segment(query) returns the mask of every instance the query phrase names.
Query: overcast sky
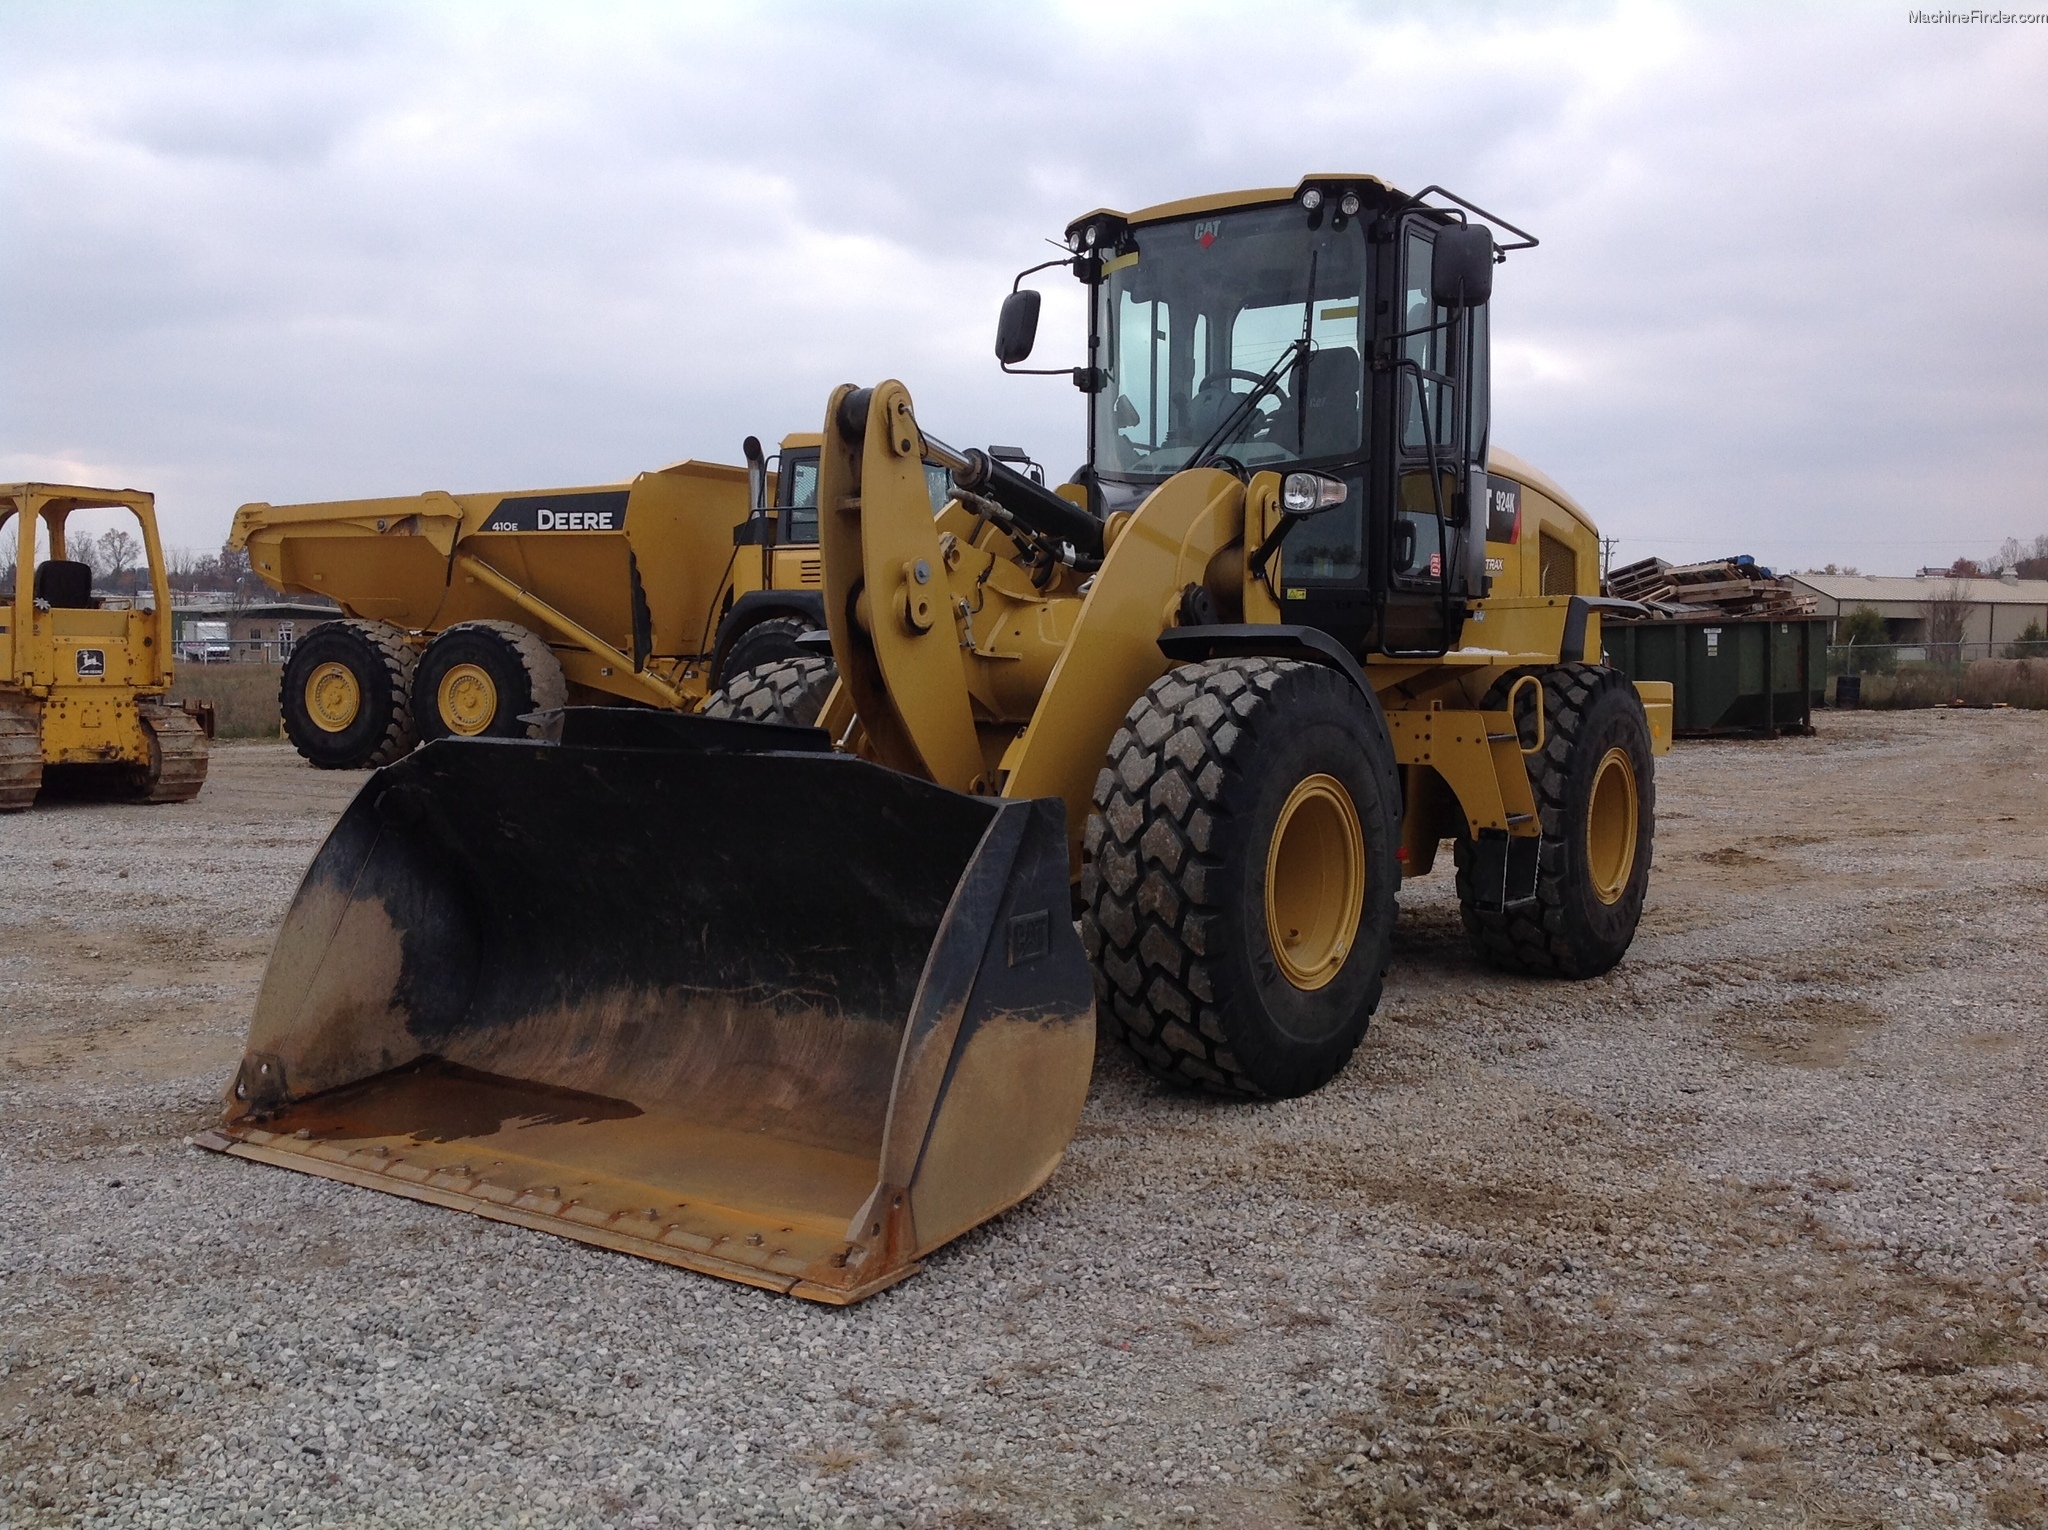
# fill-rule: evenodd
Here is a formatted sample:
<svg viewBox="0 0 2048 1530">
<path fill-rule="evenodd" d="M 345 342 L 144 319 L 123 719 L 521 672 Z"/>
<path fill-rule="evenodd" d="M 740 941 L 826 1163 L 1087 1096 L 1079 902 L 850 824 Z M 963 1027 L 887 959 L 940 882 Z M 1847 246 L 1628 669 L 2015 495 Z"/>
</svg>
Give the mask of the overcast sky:
<svg viewBox="0 0 2048 1530">
<path fill-rule="evenodd" d="M 1766 6 L 945 5 L 9 4 L 1 12 L 0 475 L 155 489 L 172 543 L 216 547 L 238 503 L 611 481 L 686 455 L 736 461 L 741 437 L 817 428 L 833 384 L 900 376 L 940 437 L 1024 445 L 1064 478 L 1084 450 L 1081 397 L 1060 378 L 1003 378 L 990 357 L 994 313 L 1011 280 L 1077 212 L 1366 169 L 1409 189 L 1438 181 L 1540 234 L 1542 248 L 1512 256 L 1495 286 L 1496 438 L 1572 488 L 1629 558 L 1754 552 L 1767 562 L 1901 571 L 2048 531 L 2048 26 L 1914 25 L 1903 2 L 1803 9 Z M 1077 289 L 1048 272 L 1044 364 L 1081 356 Z"/>
</svg>

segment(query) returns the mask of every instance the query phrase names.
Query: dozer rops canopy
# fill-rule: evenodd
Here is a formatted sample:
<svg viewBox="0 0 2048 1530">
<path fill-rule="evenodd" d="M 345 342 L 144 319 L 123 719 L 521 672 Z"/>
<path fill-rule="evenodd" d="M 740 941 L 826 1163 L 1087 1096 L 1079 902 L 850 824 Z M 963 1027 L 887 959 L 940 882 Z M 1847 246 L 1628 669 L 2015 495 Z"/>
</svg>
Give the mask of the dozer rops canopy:
<svg viewBox="0 0 2048 1530">
<path fill-rule="evenodd" d="M 831 752 L 823 732 L 662 714 L 568 709 L 549 740 L 445 740 L 373 775 L 310 867 L 280 931 L 223 1123 L 202 1145 L 829 1302 L 854 1301 L 915 1271 L 920 1256 L 1024 1197 L 1050 1175 L 1078 1120 L 1095 1049 L 1090 977 L 1070 920 L 1064 814 L 1058 802 L 977 799 Z"/>
</svg>

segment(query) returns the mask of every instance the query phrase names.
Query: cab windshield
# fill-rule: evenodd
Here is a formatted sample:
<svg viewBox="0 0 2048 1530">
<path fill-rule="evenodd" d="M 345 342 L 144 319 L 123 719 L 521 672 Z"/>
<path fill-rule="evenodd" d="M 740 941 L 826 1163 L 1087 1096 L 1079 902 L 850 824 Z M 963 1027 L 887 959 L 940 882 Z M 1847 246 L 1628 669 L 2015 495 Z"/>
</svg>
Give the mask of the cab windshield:
<svg viewBox="0 0 2048 1530">
<path fill-rule="evenodd" d="M 1203 446 L 1255 469 L 1294 461 L 1357 458 L 1363 443 L 1362 372 L 1366 248 L 1361 224 L 1311 229 L 1303 209 L 1291 204 L 1141 226 L 1128 237 L 1135 248 L 1106 261 L 1096 317 L 1110 381 L 1094 399 L 1097 472 L 1133 482 L 1162 478 L 1186 467 Z M 1306 359 L 1291 359 L 1272 389 L 1235 424 L 1230 419 L 1268 371 L 1302 340 L 1309 342 Z"/>
<path fill-rule="evenodd" d="M 793 543 L 814 543 L 818 541 L 818 494 L 820 454 L 817 448 L 796 448 L 782 453 L 779 469 L 779 507 L 788 512 L 781 540 Z M 928 490 L 936 516 L 953 496 L 950 475 L 944 466 L 927 461 L 924 465 Z"/>
</svg>

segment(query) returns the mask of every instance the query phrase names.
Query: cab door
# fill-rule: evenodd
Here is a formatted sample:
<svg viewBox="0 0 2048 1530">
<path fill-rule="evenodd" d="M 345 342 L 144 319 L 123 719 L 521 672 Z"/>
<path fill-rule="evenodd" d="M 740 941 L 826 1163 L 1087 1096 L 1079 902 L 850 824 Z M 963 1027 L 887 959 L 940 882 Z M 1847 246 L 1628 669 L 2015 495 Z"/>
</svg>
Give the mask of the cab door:
<svg viewBox="0 0 2048 1530">
<path fill-rule="evenodd" d="M 1484 307 L 1452 313 L 1433 299 L 1434 218 L 1410 214 L 1399 231 L 1399 277 L 1392 302 L 1395 421 L 1392 436 L 1392 502 L 1383 552 L 1385 573 L 1382 647 L 1390 652 L 1437 653 L 1458 645 L 1465 601 L 1480 597 L 1484 572 L 1484 462 L 1486 431 L 1486 324 Z"/>
</svg>

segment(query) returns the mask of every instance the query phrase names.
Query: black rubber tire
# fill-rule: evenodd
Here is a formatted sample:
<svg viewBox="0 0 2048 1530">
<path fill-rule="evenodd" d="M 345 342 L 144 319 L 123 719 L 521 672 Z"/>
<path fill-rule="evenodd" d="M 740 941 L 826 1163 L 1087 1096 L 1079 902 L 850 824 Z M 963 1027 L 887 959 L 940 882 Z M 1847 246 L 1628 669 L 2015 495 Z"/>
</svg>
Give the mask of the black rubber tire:
<svg viewBox="0 0 2048 1530">
<path fill-rule="evenodd" d="M 1094 969 L 1101 1034 L 1125 1044 L 1151 1072 L 1174 1083 L 1237 1096 L 1292 1097 L 1315 1090 L 1341 1070 L 1363 1037 L 1379 1001 L 1395 923 L 1401 792 L 1391 742 L 1378 703 L 1330 667 L 1286 658 L 1238 657 L 1182 666 L 1150 685 L 1111 742 L 1085 832 L 1081 932 Z M 1297 989 L 1278 967 L 1264 915 L 1267 853 L 1281 808 L 1297 784 L 1314 773 L 1331 775 L 1347 790 L 1360 822 L 1366 877 L 1359 929 L 1335 975 L 1320 989 Z"/>
<path fill-rule="evenodd" d="M 799 617 L 782 616 L 764 619 L 748 627 L 733 639 L 724 656 L 714 683 L 721 688 L 744 672 L 809 656 L 796 640 L 813 629 L 812 624 Z"/>
<path fill-rule="evenodd" d="M 1618 670 L 1590 664 L 1570 664 L 1549 669 L 1520 671 L 1497 682 L 1483 705 L 1499 711 L 1519 674 L 1534 674 L 1542 681 L 1545 747 L 1527 759 L 1542 834 L 1535 901 L 1503 911 L 1477 909 L 1471 875 L 1474 849 L 1468 838 L 1456 842 L 1457 888 L 1463 922 L 1477 953 L 1492 965 L 1513 972 L 1584 979 L 1606 972 L 1622 959 L 1632 941 L 1644 905 L 1652 856 L 1655 808 L 1654 761 L 1646 716 L 1633 684 Z M 1631 877 L 1614 903 L 1603 903 L 1594 891 L 1587 846 L 1587 817 L 1595 772 L 1610 748 L 1626 749 L 1637 785 L 1638 819 Z"/>
<path fill-rule="evenodd" d="M 280 709 L 286 735 L 301 755 L 317 768 L 352 769 L 381 766 L 407 755 L 417 742 L 411 702 L 413 676 L 418 655 L 398 628 L 380 622 L 346 619 L 322 623 L 297 642 L 283 669 L 280 687 Z M 305 701 L 306 683 L 315 670 L 332 661 L 348 667 L 362 696 L 356 721 L 340 732 L 329 732 L 313 721 Z"/>
<path fill-rule="evenodd" d="M 701 709 L 701 715 L 812 727 L 837 678 L 836 664 L 828 657 L 800 656 L 733 673 L 724 685 L 711 693 Z"/>
<path fill-rule="evenodd" d="M 489 620 L 458 623 L 435 636 L 420 659 L 413 684 L 421 743 L 456 736 L 507 738 L 541 737 L 539 728 L 522 720 L 528 713 L 558 709 L 567 704 L 567 682 L 560 660 L 540 637 L 515 623 Z M 497 696 L 491 719 L 477 734 L 460 735 L 441 715 L 437 697 L 443 680 L 451 670 L 462 664 L 473 664 L 489 675 Z"/>
</svg>

